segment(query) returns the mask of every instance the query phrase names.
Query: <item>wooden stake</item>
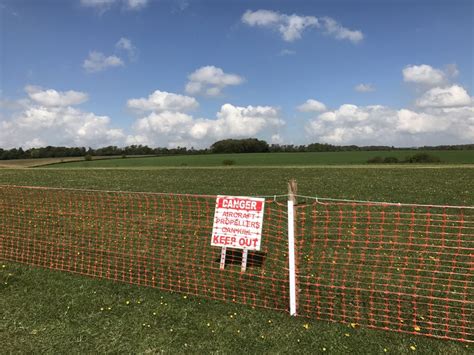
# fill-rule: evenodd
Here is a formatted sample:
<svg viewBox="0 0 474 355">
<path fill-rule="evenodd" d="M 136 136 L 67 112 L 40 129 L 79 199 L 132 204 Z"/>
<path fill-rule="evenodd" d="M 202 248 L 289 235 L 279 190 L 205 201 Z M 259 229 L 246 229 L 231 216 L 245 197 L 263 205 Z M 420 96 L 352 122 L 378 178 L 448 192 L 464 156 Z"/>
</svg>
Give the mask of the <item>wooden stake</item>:
<svg viewBox="0 0 474 355">
<path fill-rule="evenodd" d="M 291 179 L 288 183 L 288 196 L 289 200 L 293 202 L 293 206 L 297 204 L 297 183 L 295 179 Z"/>
</svg>

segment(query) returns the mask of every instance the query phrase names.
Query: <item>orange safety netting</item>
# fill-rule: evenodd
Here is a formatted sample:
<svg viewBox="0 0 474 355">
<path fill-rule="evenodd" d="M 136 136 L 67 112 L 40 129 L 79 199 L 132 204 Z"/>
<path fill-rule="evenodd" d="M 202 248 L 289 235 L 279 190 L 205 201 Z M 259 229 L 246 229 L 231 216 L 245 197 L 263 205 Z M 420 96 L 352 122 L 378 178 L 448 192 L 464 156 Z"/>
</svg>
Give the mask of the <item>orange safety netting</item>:
<svg viewBox="0 0 474 355">
<path fill-rule="evenodd" d="M 308 204 L 297 206 L 296 221 L 298 309 L 300 315 L 374 328 L 466 341 L 474 341 L 474 279 L 473 271 L 474 233 L 474 210 L 469 207 L 449 207 L 327 200 L 323 201 L 315 199 Z"/>
<path fill-rule="evenodd" d="M 259 252 L 248 251 L 247 272 L 241 273 L 242 251 L 233 249 L 227 251 L 225 270 L 219 270 L 221 249 L 210 246 L 216 196 L 90 191 L 82 190 L 0 186 L 0 259 L 8 260 L 91 276 L 222 300 L 281 310 L 286 310 L 288 303 L 286 245 L 286 211 L 272 202 L 266 203 L 263 233 L 264 244 Z"/>
<path fill-rule="evenodd" d="M 285 311 L 289 310 L 288 226 L 286 204 L 270 199 L 266 201 L 261 247 L 260 251 L 249 251 L 246 272 L 241 272 L 242 251 L 228 248 L 225 269 L 220 271 L 221 249 L 210 246 L 216 196 L 97 191 L 7 186 L 0 186 L 0 259 L 22 263 L 216 299 Z M 474 289 L 473 266 L 474 238 L 474 210 L 469 208 L 374 203 L 308 199 L 295 207 L 297 307 L 298 315 L 368 327 L 473 342 L 474 338 Z"/>
</svg>

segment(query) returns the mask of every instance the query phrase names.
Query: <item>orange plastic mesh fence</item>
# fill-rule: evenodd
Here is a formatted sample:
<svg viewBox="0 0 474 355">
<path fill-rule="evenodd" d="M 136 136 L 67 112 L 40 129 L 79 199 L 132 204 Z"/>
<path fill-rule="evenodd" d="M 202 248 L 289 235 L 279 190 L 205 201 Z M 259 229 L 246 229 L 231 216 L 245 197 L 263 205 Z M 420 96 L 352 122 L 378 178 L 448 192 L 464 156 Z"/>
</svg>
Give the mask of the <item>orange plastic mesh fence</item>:
<svg viewBox="0 0 474 355">
<path fill-rule="evenodd" d="M 300 315 L 363 326 L 472 342 L 474 338 L 474 289 L 473 266 L 474 238 L 474 209 L 466 208 L 357 202 L 316 201 L 297 207 L 296 236 L 297 252 L 298 311 Z"/>
<path fill-rule="evenodd" d="M 289 310 L 289 292 L 287 218 L 286 203 L 279 203 L 271 199 L 266 202 L 260 252 L 249 251 L 247 270 L 241 273 L 242 251 L 228 248 L 225 269 L 220 269 L 220 248 L 210 246 L 216 196 L 96 191 L 6 186 L 0 186 L 0 259 L 172 291 L 284 311 Z M 474 282 L 473 271 L 474 233 L 474 210 L 469 208 L 331 201 L 310 200 L 295 207 L 296 270 L 298 315 L 335 322 L 470 342 L 474 341 Z"/>
<path fill-rule="evenodd" d="M 0 187 L 0 259 L 8 260 L 102 278 L 233 302 L 281 310 L 286 310 L 288 304 L 286 251 L 287 247 L 285 231 L 286 211 L 271 201 L 266 203 L 263 236 L 264 243 L 259 252 L 249 252 L 246 273 L 240 273 L 242 253 L 238 250 L 228 250 L 225 269 L 220 271 L 220 248 L 210 246 L 216 196 L 208 196 L 88 191 L 60 189 L 10 187 Z"/>
</svg>

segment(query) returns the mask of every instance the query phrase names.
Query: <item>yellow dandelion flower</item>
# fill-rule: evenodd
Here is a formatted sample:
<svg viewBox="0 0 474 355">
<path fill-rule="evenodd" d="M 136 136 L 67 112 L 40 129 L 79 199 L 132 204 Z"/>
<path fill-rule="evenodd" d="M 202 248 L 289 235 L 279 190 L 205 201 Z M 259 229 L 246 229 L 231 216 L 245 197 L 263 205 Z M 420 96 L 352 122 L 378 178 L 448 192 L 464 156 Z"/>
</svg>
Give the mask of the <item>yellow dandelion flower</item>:
<svg viewBox="0 0 474 355">
<path fill-rule="evenodd" d="M 327 350 L 324 346 L 322 349 L 322 351 L 326 351 Z"/>
<path fill-rule="evenodd" d="M 352 328 L 356 328 L 357 324 L 358 323 L 350 323 L 350 325 Z"/>
<path fill-rule="evenodd" d="M 187 299 L 187 296 L 185 295 L 184 294 L 183 299 Z"/>
<path fill-rule="evenodd" d="M 270 320 L 268 320 L 268 323 L 271 324 L 273 322 Z"/>
<path fill-rule="evenodd" d="M 383 352 L 388 352 L 388 349 L 386 348 L 382 349 L 385 351 Z"/>
<path fill-rule="evenodd" d="M 343 334 L 347 337 L 350 337 L 350 334 L 348 333 Z"/>
<path fill-rule="evenodd" d="M 240 330 L 237 330 L 237 333 L 240 333 Z"/>
<path fill-rule="evenodd" d="M 308 330 L 310 326 L 308 325 L 310 324 L 306 323 L 303 325 L 304 328 Z"/>
<path fill-rule="evenodd" d="M 410 348 L 413 352 L 414 351 L 416 350 L 416 346 L 412 345 L 411 344 Z"/>
<path fill-rule="evenodd" d="M 418 326 L 415 326 L 414 329 L 415 331 L 419 331 L 422 329 Z"/>
<path fill-rule="evenodd" d="M 156 316 L 157 313 L 156 312 L 152 312 L 154 313 L 152 314 Z"/>
<path fill-rule="evenodd" d="M 264 335 L 261 335 L 261 338 L 264 339 L 265 338 Z"/>
<path fill-rule="evenodd" d="M 99 309 L 102 311 L 105 309 L 102 307 Z"/>
<path fill-rule="evenodd" d="M 210 327 L 210 323 L 207 323 L 207 326 Z"/>
<path fill-rule="evenodd" d="M 125 305 L 129 305 L 130 303 L 131 302 L 127 300 L 125 303 L 127 304 Z"/>
</svg>

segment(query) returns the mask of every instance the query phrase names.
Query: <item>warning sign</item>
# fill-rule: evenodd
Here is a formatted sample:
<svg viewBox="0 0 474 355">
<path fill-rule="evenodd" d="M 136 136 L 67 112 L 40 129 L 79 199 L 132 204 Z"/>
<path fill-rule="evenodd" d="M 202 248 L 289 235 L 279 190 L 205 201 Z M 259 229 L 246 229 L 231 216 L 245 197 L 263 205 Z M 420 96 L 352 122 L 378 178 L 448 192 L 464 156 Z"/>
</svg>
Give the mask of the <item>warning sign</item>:
<svg viewBox="0 0 474 355">
<path fill-rule="evenodd" d="M 212 246 L 236 248 L 252 250 L 260 250 L 262 227 L 263 222 L 264 204 L 265 202 L 263 198 L 258 198 L 218 195 L 216 201 L 214 220 L 211 244 Z"/>
</svg>

